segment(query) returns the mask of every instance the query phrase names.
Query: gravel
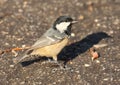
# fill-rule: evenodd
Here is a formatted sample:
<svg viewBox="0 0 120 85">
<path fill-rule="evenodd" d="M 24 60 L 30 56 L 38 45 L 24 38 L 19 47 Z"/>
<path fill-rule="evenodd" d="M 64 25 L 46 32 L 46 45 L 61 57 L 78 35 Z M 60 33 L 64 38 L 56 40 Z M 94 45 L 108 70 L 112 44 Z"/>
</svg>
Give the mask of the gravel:
<svg viewBox="0 0 120 85">
<path fill-rule="evenodd" d="M 9 48 L 26 46 L 30 46 L 52 25 L 56 18 L 62 15 L 69 15 L 80 22 L 76 23 L 73 27 L 73 31 L 76 36 L 70 40 L 70 42 L 60 54 L 58 57 L 61 64 L 65 62 L 70 69 L 61 69 L 57 66 L 51 63 L 46 63 L 47 61 L 46 59 L 34 58 L 29 58 L 28 61 L 22 62 L 24 63 L 14 65 L 13 60 L 14 57 L 12 53 L 8 53 L 0 56 L 0 85 L 119 85 L 120 83 L 120 26 L 120 0 L 0 0 L 0 49 L 3 50 Z M 108 44 L 108 46 L 101 48 L 95 49 L 100 53 L 100 57 L 96 60 L 92 61 L 88 51 L 90 47 L 97 44 Z M 21 55 L 25 52 L 21 51 L 18 56 L 23 56 Z"/>
</svg>

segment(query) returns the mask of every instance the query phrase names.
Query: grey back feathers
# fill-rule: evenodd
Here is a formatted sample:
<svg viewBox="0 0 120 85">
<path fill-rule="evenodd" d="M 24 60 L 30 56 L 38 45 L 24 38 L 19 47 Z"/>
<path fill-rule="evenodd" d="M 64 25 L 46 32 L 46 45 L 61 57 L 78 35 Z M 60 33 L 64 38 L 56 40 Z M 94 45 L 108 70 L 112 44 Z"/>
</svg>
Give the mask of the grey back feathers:
<svg viewBox="0 0 120 85">
<path fill-rule="evenodd" d="M 52 28 L 51 28 L 47 30 L 48 31 L 44 33 L 38 40 L 38 41 L 35 42 L 32 46 L 26 53 L 27 54 L 33 53 L 32 52 L 34 48 L 34 50 L 38 48 L 39 48 L 50 45 L 54 44 L 61 41 L 63 39 L 65 38 L 63 37 L 67 37 L 69 36 L 64 33 L 61 33 L 58 31 Z"/>
</svg>

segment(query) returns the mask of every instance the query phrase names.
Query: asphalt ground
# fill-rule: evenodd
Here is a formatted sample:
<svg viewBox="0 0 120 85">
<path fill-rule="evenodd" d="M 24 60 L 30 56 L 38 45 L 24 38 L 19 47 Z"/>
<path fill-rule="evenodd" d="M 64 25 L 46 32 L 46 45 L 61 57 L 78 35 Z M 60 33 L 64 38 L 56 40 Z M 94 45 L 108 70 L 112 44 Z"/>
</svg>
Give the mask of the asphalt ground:
<svg viewBox="0 0 120 85">
<path fill-rule="evenodd" d="M 15 47 L 30 46 L 48 29 L 50 28 L 57 17 L 64 15 L 68 15 L 79 21 L 78 23 L 74 25 L 72 29 L 76 36 L 70 40 L 69 44 L 63 50 L 58 57 L 60 63 L 65 63 L 70 69 L 65 70 L 61 69 L 57 66 L 51 63 L 46 63 L 48 59 L 37 57 L 31 57 L 23 62 L 15 65 L 13 62 L 14 55 L 11 53 L 6 53 L 0 57 L 0 85 L 119 85 L 120 83 L 120 0 L 0 0 L 0 49 L 2 50 Z M 96 49 L 100 56 L 100 57 L 93 61 L 92 60 L 89 51 L 90 48 L 99 44 L 106 44 L 108 46 Z M 21 55 L 25 52 L 23 51 L 18 52 L 18 56 L 23 56 Z"/>
</svg>

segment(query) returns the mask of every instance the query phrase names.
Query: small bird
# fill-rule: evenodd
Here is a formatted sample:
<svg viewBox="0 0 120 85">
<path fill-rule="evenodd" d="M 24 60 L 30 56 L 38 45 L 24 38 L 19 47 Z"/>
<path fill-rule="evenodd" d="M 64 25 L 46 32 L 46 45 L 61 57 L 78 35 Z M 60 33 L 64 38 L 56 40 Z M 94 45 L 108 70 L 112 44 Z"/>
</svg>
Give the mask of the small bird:
<svg viewBox="0 0 120 85">
<path fill-rule="evenodd" d="M 72 24 L 76 23 L 78 21 L 74 21 L 71 17 L 67 16 L 60 16 L 60 17 L 56 19 L 56 20 L 53 24 L 53 26 L 44 33 L 30 48 L 26 51 L 24 56 L 17 57 L 13 59 L 14 64 L 15 63 L 18 63 L 22 61 L 24 59 L 32 55 L 38 55 L 42 57 L 42 56 L 51 57 L 52 57 L 55 62 L 57 62 L 57 56 L 61 51 L 67 44 L 69 40 L 70 37 L 75 35 L 74 34 L 74 33 L 71 32 Z"/>
</svg>

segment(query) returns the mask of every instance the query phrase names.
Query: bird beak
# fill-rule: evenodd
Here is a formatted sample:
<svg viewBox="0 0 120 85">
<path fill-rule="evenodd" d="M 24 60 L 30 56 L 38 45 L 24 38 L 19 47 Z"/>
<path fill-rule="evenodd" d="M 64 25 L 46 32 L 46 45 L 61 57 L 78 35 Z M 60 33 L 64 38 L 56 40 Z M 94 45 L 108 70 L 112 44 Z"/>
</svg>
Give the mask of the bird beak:
<svg viewBox="0 0 120 85">
<path fill-rule="evenodd" d="M 72 21 L 72 24 L 79 22 L 77 21 Z"/>
</svg>

